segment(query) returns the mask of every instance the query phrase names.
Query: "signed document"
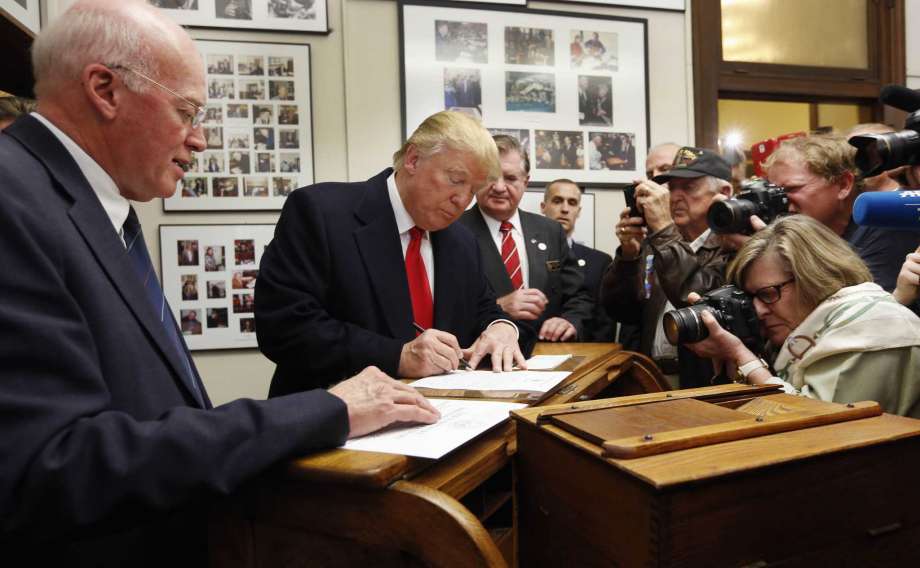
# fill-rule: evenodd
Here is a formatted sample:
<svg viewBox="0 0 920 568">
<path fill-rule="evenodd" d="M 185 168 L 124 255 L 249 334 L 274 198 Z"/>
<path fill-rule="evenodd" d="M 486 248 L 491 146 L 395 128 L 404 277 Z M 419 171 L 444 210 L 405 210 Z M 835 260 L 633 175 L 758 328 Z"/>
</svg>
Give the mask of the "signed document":
<svg viewBox="0 0 920 568">
<path fill-rule="evenodd" d="M 437 423 L 429 425 L 398 425 L 358 438 L 347 441 L 343 449 L 381 452 L 436 459 L 441 457 L 494 426 L 507 419 L 511 410 L 522 408 L 527 405 L 502 402 L 436 399 L 429 400 L 441 413 L 441 418 Z"/>
<path fill-rule="evenodd" d="M 527 369 L 532 371 L 545 370 L 552 370 L 574 356 L 571 354 L 563 354 L 561 355 L 536 355 L 527 360 Z"/>
<path fill-rule="evenodd" d="M 423 378 L 409 384 L 414 388 L 444 390 L 460 389 L 465 390 L 488 391 L 506 391 L 544 393 L 554 387 L 571 374 L 569 371 L 555 372 L 525 370 L 527 371 L 496 372 L 490 371 L 455 371 L 450 373 Z"/>
</svg>

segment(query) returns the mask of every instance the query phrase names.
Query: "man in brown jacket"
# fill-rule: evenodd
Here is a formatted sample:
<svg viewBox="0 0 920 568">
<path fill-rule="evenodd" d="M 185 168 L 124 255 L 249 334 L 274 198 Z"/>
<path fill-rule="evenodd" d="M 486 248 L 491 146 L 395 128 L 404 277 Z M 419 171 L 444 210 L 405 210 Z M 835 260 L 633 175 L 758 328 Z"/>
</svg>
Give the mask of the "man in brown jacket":
<svg viewBox="0 0 920 568">
<path fill-rule="evenodd" d="M 612 318 L 623 323 L 640 325 L 641 333 L 640 350 L 653 358 L 674 387 L 689 388 L 710 384 L 713 373 L 710 363 L 682 347 L 669 345 L 664 335 L 661 323 L 665 311 L 686 306 L 689 292 L 703 293 L 723 284 L 728 254 L 721 249 L 718 237 L 709 230 L 706 213 L 717 194 L 731 196 L 731 168 L 716 152 L 686 146 L 678 152 L 671 170 L 636 185 L 637 212 L 624 210 L 616 229 L 621 244 L 602 284 L 601 299 Z"/>
</svg>

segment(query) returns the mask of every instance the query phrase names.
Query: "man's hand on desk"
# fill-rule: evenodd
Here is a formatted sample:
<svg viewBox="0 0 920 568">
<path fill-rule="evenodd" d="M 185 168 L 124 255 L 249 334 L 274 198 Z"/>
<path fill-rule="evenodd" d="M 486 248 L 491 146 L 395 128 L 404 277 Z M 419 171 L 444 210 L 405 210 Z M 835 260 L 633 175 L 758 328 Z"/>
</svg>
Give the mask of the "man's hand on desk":
<svg viewBox="0 0 920 568">
<path fill-rule="evenodd" d="M 509 322 L 500 321 L 489 326 L 479 337 L 470 348 L 463 350 L 463 354 L 467 359 L 471 368 L 476 369 L 478 365 L 487 355 L 491 355 L 492 371 L 511 371 L 515 365 L 522 369 L 526 369 L 526 360 L 523 355 L 518 344 L 518 332 L 514 325 Z"/>
<path fill-rule="evenodd" d="M 461 351 L 457 338 L 449 333 L 433 329 L 428 329 L 410 342 L 403 345 L 398 370 L 398 376 L 405 378 L 417 378 L 439 374 L 459 368 L 459 362 L 461 355 Z"/>
<path fill-rule="evenodd" d="M 539 340 L 544 341 L 561 342 L 568 341 L 575 338 L 577 331 L 574 325 L 564 318 L 558 317 L 554 317 L 546 320 L 541 327 L 539 334 Z"/>
<path fill-rule="evenodd" d="M 440 414 L 426 399 L 413 388 L 391 378 L 375 367 L 367 367 L 359 374 L 330 388 L 329 392 L 343 400 L 347 406 L 350 429 L 349 438 L 357 437 L 373 432 L 396 422 L 411 422 L 431 424 L 438 421 Z"/>
<path fill-rule="evenodd" d="M 548 301 L 545 295 L 539 289 L 531 288 L 522 288 L 497 299 L 497 302 L 504 312 L 510 315 L 512 318 L 520 320 L 537 320 L 546 307 Z"/>
</svg>

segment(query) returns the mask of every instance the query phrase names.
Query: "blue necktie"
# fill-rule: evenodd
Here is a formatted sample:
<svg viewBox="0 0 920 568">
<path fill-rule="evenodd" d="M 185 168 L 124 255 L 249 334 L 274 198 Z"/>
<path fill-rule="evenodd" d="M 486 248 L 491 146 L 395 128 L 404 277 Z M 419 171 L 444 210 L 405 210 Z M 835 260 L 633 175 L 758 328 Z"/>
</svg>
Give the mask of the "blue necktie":
<svg viewBox="0 0 920 568">
<path fill-rule="evenodd" d="M 184 347 L 184 342 L 181 338 L 162 289 L 159 284 L 144 240 L 140 224 L 135 212 L 132 207 L 123 226 L 125 241 L 128 255 L 135 270 L 144 286 L 148 300 L 176 351 L 183 364 L 185 375 L 183 379 L 193 392 L 197 401 L 203 404 L 203 397 Z"/>
</svg>

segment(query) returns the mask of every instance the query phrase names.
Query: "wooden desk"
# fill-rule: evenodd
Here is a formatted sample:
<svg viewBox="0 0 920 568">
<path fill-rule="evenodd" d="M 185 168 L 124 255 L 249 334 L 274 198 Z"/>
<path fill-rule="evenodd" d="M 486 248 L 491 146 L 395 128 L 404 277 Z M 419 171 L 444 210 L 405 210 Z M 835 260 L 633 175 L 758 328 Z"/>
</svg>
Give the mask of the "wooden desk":
<svg viewBox="0 0 920 568">
<path fill-rule="evenodd" d="M 713 387 L 515 411 L 519 449 L 515 457 L 518 488 L 520 564 L 526 566 L 920 566 L 920 488 L 916 480 L 920 465 L 920 420 L 881 414 L 875 403 L 844 405 L 787 399 L 763 388 L 726 385 Z M 669 423 L 654 406 L 690 403 L 700 405 L 702 400 L 719 403 L 721 413 L 748 406 L 751 427 L 782 425 L 790 419 L 808 421 L 821 412 L 851 415 L 853 419 L 709 445 L 703 437 L 731 430 L 729 423 L 683 429 L 686 414 Z M 573 423 L 592 424 L 593 432 L 630 428 L 622 422 L 614 422 L 610 413 L 572 419 L 573 411 L 620 404 L 620 417 L 659 415 L 651 424 L 659 430 L 632 429 L 638 444 L 683 439 L 685 448 L 632 459 L 605 458 L 617 444 L 596 444 L 572 433 Z M 546 421 L 556 411 L 567 413 L 562 421 Z M 798 404 L 811 407 L 800 413 L 793 406 Z"/>
<path fill-rule="evenodd" d="M 503 566 L 514 563 L 516 517 L 511 460 L 516 448 L 514 426 L 510 419 L 439 461 L 388 454 L 337 450 L 324 451 L 295 461 L 278 474 L 261 480 L 224 503 L 212 518 L 212 564 L 219 566 L 335 566 L 366 565 Z M 535 354 L 573 353 L 578 357 L 567 363 L 574 372 L 540 404 L 584 400 L 627 384 L 629 389 L 649 387 L 645 363 L 621 351 L 617 344 L 538 344 Z"/>
</svg>

